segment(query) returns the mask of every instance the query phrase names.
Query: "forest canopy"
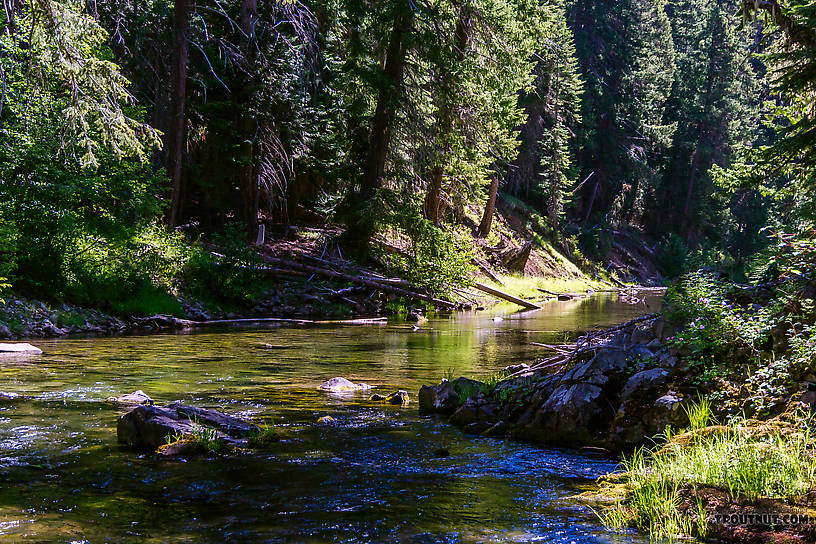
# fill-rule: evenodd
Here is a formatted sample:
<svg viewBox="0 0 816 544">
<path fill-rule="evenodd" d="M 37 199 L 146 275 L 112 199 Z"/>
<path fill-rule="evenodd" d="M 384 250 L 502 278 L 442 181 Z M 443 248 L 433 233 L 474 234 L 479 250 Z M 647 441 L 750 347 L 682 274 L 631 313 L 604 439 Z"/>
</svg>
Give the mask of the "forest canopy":
<svg viewBox="0 0 816 544">
<path fill-rule="evenodd" d="M 534 232 L 572 257 L 603 262 L 617 236 L 633 237 L 655 254 L 665 277 L 702 266 L 722 268 L 738 279 L 765 269 L 776 233 L 807 237 L 813 225 L 816 130 L 816 4 L 808 0 L 753 1 L 645 0 L 578 2 L 571 0 L 304 0 L 208 2 L 15 0 L 4 3 L 4 25 L 0 43 L 0 276 L 23 293 L 92 301 L 103 285 L 126 281 L 132 290 L 149 292 L 177 281 L 171 271 L 190 259 L 183 244 L 227 230 L 252 241 L 260 224 L 340 224 L 346 229 L 340 241 L 362 259 L 377 233 L 396 233 L 429 258 L 458 260 L 452 274 L 468 266 L 466 237 L 489 238 L 498 201 L 528 210 Z"/>
</svg>

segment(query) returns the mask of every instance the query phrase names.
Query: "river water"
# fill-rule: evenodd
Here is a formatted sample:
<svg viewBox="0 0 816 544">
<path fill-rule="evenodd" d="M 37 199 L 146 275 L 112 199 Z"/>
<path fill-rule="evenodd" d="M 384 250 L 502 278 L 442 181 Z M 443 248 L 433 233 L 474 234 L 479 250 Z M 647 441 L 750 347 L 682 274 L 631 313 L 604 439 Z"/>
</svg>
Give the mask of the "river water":
<svg viewBox="0 0 816 544">
<path fill-rule="evenodd" d="M 568 333 L 618 323 L 657 309 L 658 300 L 650 300 L 651 307 L 621 303 L 616 296 L 598 295 L 587 299 L 548 303 L 543 310 L 512 314 L 509 307 L 433 319 L 416 332 L 403 321 L 386 325 L 252 328 L 181 334 L 65 339 L 36 342 L 46 353 L 34 358 L 0 360 L 0 392 L 19 398 L 0 401 L 0 542 L 355 542 L 539 542 L 571 544 L 649 542 L 632 534 L 613 533 L 600 526 L 589 508 L 570 498 L 599 475 L 617 468 L 613 460 L 499 439 L 469 437 L 435 417 L 419 415 L 415 396 L 421 384 L 436 383 L 448 372 L 477 378 L 543 354 L 529 342 L 558 342 Z M 167 459 L 131 451 L 116 443 L 116 421 L 120 412 L 103 399 L 142 388 L 158 402 L 177 400 L 275 424 L 286 438 L 269 450 L 224 458 Z M 361 397 L 331 397 L 316 387 L 335 375 L 367 383 L 382 395 L 398 389 L 408 389 L 413 402 L 405 407 L 376 405 Z M 316 419 L 330 414 L 337 422 L 319 426 Z M 433 451 L 445 447 L 451 454 L 438 459 Z M 260 343 L 274 344 L 278 349 L 257 349 Z"/>
</svg>

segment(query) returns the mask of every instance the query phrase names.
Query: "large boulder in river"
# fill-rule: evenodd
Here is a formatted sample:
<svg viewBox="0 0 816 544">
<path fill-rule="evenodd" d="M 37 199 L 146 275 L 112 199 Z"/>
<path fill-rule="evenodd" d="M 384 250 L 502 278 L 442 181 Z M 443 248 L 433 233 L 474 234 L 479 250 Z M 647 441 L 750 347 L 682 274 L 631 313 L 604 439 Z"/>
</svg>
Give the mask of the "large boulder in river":
<svg viewBox="0 0 816 544">
<path fill-rule="evenodd" d="M 117 435 L 118 441 L 134 447 L 153 450 L 167 443 L 168 437 L 194 435 L 206 429 L 213 439 L 221 440 L 229 444 L 242 444 L 241 439 L 247 437 L 252 431 L 257 431 L 258 427 L 248 422 L 213 410 L 205 409 L 175 403 L 165 407 L 146 405 L 137 406 L 119 418 L 117 426 Z"/>
<path fill-rule="evenodd" d="M 342 377 L 335 377 L 321 384 L 319 388 L 325 391 L 336 393 L 343 393 L 352 392 L 371 389 L 371 386 L 363 383 L 356 384 Z"/>
<path fill-rule="evenodd" d="M 604 440 L 616 411 L 616 401 L 627 370 L 627 356 L 621 349 L 610 347 L 599 350 L 593 358 L 582 363 L 563 373 L 543 382 L 546 387 L 526 415 L 521 417 L 513 434 L 519 438 L 563 446 L 576 447 L 598 443 Z"/>
<path fill-rule="evenodd" d="M 27 354 L 34 355 L 43 353 L 41 349 L 27 343 L 0 343 L 0 355 L 9 354 L 13 355 L 18 354 Z"/>
</svg>

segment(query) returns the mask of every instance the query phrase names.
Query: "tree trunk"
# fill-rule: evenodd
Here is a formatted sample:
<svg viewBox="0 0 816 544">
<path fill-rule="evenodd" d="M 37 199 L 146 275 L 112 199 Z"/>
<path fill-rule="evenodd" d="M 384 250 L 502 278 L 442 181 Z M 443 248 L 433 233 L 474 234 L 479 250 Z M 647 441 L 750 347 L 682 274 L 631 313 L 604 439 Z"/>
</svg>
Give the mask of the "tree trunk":
<svg viewBox="0 0 816 544">
<path fill-rule="evenodd" d="M 683 212 L 684 220 L 689 221 L 688 213 L 689 214 L 691 199 L 692 199 L 693 189 L 697 172 L 700 152 L 700 142 L 699 138 L 691 161 L 690 173 L 688 181 L 685 202 Z"/>
<path fill-rule="evenodd" d="M 189 0 L 176 0 L 174 10 L 174 46 L 172 72 L 173 84 L 173 90 L 171 110 L 171 122 L 169 132 L 168 159 L 168 173 L 172 182 L 171 205 L 168 222 L 171 227 L 176 226 L 180 217 L 181 210 L 182 176 L 182 165 L 185 141 L 186 115 L 185 117 L 189 26 L 188 22 Z"/>
<path fill-rule="evenodd" d="M 384 67 L 384 83 L 380 86 L 376 108 L 372 121 L 366 164 L 362 180 L 361 201 L 363 206 L 371 200 L 382 186 L 386 161 L 392 135 L 393 123 L 402 93 L 404 66 L 406 53 L 405 36 L 409 29 L 413 13 L 408 2 L 400 3 L 396 10 Z M 350 224 L 346 238 L 354 244 L 366 246 L 374 230 L 373 218 L 368 214 Z"/>
<path fill-rule="evenodd" d="M 584 223 L 586 223 L 589 221 L 596 197 L 600 187 L 600 176 L 598 176 L 595 181 L 587 207 L 585 212 Z"/>
<path fill-rule="evenodd" d="M 252 89 L 255 60 L 255 26 L 258 20 L 257 7 L 257 0 L 242 0 L 240 26 L 243 36 L 243 47 L 247 70 L 247 74 L 243 79 L 240 101 L 240 105 L 243 109 L 239 123 L 239 128 L 242 140 L 240 151 L 241 162 L 238 173 L 238 186 L 241 192 L 241 218 L 245 224 L 248 237 L 253 238 L 257 227 L 259 195 L 259 188 L 254 154 L 256 127 L 255 119 L 247 112 L 252 98 Z"/>
<path fill-rule="evenodd" d="M 444 175 L 444 165 L 450 150 L 449 135 L 453 127 L 455 94 L 451 74 L 447 73 L 444 77 L 438 114 L 436 142 L 441 143 L 436 162 L 431 170 L 428 182 L 428 188 L 424 204 L 424 213 L 426 218 L 436 226 L 441 222 L 441 206 L 442 186 Z M 459 63 L 464 60 L 465 52 L 469 40 L 470 20 L 470 8 L 464 5 L 460 10 L 455 30 L 455 36 L 456 58 Z"/>
<path fill-rule="evenodd" d="M 488 197 L 478 231 L 478 236 L 482 238 L 487 237 L 491 229 L 499 183 L 499 178 L 497 173 L 494 173 L 490 185 Z"/>
</svg>

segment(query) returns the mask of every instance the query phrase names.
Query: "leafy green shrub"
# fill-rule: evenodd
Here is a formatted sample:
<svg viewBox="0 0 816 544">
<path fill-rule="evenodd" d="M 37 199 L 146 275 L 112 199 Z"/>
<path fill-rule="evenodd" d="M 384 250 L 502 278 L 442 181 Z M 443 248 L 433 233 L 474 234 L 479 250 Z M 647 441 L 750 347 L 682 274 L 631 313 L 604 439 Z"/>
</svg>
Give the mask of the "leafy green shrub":
<svg viewBox="0 0 816 544">
<path fill-rule="evenodd" d="M 612 247 L 612 235 L 609 229 L 602 224 L 600 224 L 587 228 L 582 228 L 577 235 L 576 238 L 583 254 L 589 257 L 602 260 L 607 256 Z"/>
<path fill-rule="evenodd" d="M 436 227 L 423 217 L 420 198 L 416 196 L 405 201 L 398 201 L 394 194 L 385 193 L 385 211 L 381 222 L 385 227 L 396 228 L 398 236 L 406 236 L 411 242 L 405 253 L 384 253 L 381 257 L 393 273 L 430 292 L 439 295 L 447 294 L 452 286 L 468 285 L 471 277 L 473 252 L 470 243 L 470 237 L 448 225 L 447 230 Z"/>
<path fill-rule="evenodd" d="M 211 247 L 200 242 L 194 246 L 184 269 L 184 283 L 187 291 L 198 298 L 215 303 L 242 304 L 257 298 L 265 288 L 265 275 L 261 269 L 264 264 L 259 254 L 245 243 L 243 230 L 239 224 L 227 225 L 223 233 L 213 236 L 213 243 Z"/>
<path fill-rule="evenodd" d="M 121 315 L 150 315 L 160 313 L 182 315 L 181 306 L 172 294 L 176 287 L 176 276 L 186 260 L 188 251 L 181 235 L 168 233 L 158 226 L 150 226 L 121 241 L 87 235 L 75 238 L 67 248 L 61 271 L 65 280 L 64 296 L 77 303 L 103 308 Z"/>
</svg>

